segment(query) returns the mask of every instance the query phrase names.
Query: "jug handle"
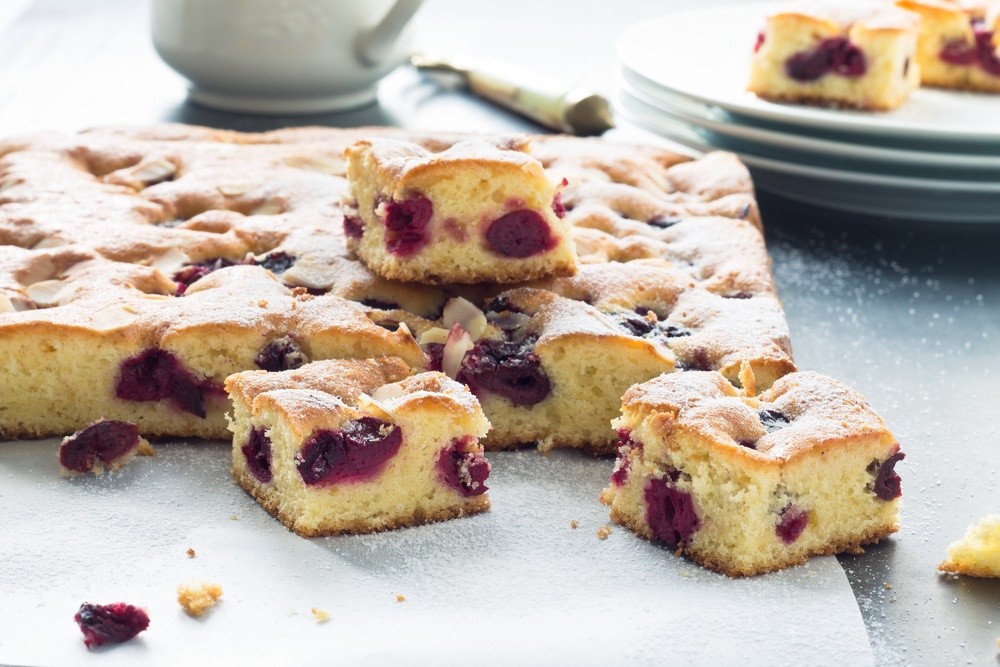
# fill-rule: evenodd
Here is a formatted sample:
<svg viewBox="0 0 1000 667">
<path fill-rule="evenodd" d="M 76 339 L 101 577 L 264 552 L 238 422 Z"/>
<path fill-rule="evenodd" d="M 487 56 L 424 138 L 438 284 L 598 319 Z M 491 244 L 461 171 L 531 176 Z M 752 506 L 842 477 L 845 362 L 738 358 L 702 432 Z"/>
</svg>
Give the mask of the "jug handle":
<svg viewBox="0 0 1000 667">
<path fill-rule="evenodd" d="M 379 65 L 385 60 L 399 35 L 422 4 L 423 0 L 397 0 L 378 23 L 366 29 L 358 35 L 354 47 L 355 55 L 361 63 L 370 67 Z"/>
</svg>

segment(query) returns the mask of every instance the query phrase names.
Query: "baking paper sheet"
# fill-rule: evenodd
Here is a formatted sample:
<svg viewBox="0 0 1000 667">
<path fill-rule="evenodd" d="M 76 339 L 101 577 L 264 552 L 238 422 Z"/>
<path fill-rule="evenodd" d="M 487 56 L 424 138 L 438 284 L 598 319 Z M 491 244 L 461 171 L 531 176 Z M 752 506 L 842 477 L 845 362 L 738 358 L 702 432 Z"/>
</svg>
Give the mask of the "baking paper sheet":
<svg viewBox="0 0 1000 667">
<path fill-rule="evenodd" d="M 547 458 L 533 451 L 492 454 L 491 511 L 475 517 L 375 535 L 304 539 L 291 533 L 257 506 L 229 477 L 230 447 L 218 443 L 162 444 L 155 458 L 138 458 L 121 471 L 101 477 L 59 478 L 55 441 L 0 444 L 0 663 L 36 665 L 170 665 L 238 661 L 246 664 L 453 665 L 586 665 L 707 664 L 776 665 L 873 664 L 862 618 L 845 575 L 834 558 L 815 559 L 806 566 L 752 579 L 734 580 L 708 572 L 616 526 L 606 541 L 596 536 L 609 514 L 596 498 L 607 479 L 610 463 L 560 451 Z M 133 642 L 88 653 L 72 617 L 81 602 L 125 601 L 148 609 L 151 627 Z M 176 586 L 191 579 L 219 583 L 225 592 L 221 602 L 200 619 L 189 618 L 176 603 Z M 309 610 L 327 611 L 331 620 L 319 624 Z"/>
</svg>

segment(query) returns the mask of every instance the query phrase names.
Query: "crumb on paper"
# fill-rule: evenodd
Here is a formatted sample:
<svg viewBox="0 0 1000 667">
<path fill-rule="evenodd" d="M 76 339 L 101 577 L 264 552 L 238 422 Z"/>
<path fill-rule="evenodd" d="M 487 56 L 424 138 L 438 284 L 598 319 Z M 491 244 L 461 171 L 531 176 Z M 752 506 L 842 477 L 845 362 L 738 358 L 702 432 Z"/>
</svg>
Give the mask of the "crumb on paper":
<svg viewBox="0 0 1000 667">
<path fill-rule="evenodd" d="M 178 586 L 177 601 L 190 616 L 200 617 L 210 608 L 215 605 L 223 593 L 221 586 L 212 583 L 202 582 L 189 582 Z"/>
<path fill-rule="evenodd" d="M 324 610 L 314 607 L 310 611 L 317 623 L 321 624 L 325 623 L 329 621 L 331 617 L 329 613 Z"/>
<path fill-rule="evenodd" d="M 578 520 L 574 519 L 570 521 L 570 527 L 573 529 L 577 529 L 579 525 L 579 524 Z"/>
<path fill-rule="evenodd" d="M 401 603 L 406 601 L 406 597 L 404 595 L 400 594 L 396 594 L 395 598 L 397 603 Z"/>
<path fill-rule="evenodd" d="M 268 306 L 268 302 L 266 299 L 262 299 L 258 301 L 258 306 L 261 308 L 265 308 Z"/>
<path fill-rule="evenodd" d="M 187 557 L 190 558 L 195 558 L 197 554 L 196 553 L 196 552 L 193 548 L 189 547 L 186 552 Z"/>
<path fill-rule="evenodd" d="M 231 514 L 229 518 L 232 521 L 238 521 L 239 519 L 239 517 L 235 514 Z"/>
<path fill-rule="evenodd" d="M 893 587 L 891 583 L 887 582 L 884 585 L 885 590 L 892 590 Z"/>
<path fill-rule="evenodd" d="M 156 450 L 145 438 L 140 438 L 136 451 L 137 456 L 154 457 L 158 454 Z"/>
<path fill-rule="evenodd" d="M 612 526 L 608 525 L 605 525 L 600 527 L 597 531 L 597 537 L 602 540 L 606 540 L 612 532 Z"/>
</svg>

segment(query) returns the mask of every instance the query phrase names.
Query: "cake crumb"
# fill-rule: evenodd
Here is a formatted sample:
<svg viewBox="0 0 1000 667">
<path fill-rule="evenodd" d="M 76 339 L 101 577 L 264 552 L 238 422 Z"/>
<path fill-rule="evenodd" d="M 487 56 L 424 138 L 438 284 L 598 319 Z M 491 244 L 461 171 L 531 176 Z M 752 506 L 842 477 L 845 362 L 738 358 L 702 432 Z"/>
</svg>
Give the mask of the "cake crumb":
<svg viewBox="0 0 1000 667">
<path fill-rule="evenodd" d="M 258 306 L 261 308 L 267 308 L 268 304 L 268 302 L 266 299 L 262 299 L 258 301 Z"/>
<path fill-rule="evenodd" d="M 329 613 L 324 610 L 314 607 L 310 610 L 317 623 L 322 624 L 328 622 L 331 618 Z"/>
<path fill-rule="evenodd" d="M 144 438 L 140 438 L 136 451 L 136 455 L 147 457 L 155 457 L 157 453 L 155 448 Z"/>
<path fill-rule="evenodd" d="M 189 547 L 186 552 L 187 557 L 190 558 L 195 558 L 196 556 L 196 551 L 192 548 Z"/>
<path fill-rule="evenodd" d="M 232 521 L 238 521 L 239 519 L 239 517 L 235 514 L 231 514 L 229 518 Z"/>
<path fill-rule="evenodd" d="M 190 582 L 178 586 L 177 601 L 185 610 L 188 614 L 194 617 L 200 617 L 210 608 L 215 605 L 223 594 L 223 590 L 219 585 L 205 582 Z"/>
<path fill-rule="evenodd" d="M 597 537 L 602 540 L 606 540 L 612 532 L 612 526 L 608 525 L 605 525 L 600 527 L 597 531 Z"/>
<path fill-rule="evenodd" d="M 579 524 L 578 520 L 574 519 L 570 521 L 570 527 L 573 529 L 577 529 L 579 525 Z"/>
<path fill-rule="evenodd" d="M 887 582 L 883 584 L 885 585 L 884 586 L 885 590 L 892 590 L 893 587 L 891 583 Z"/>
<path fill-rule="evenodd" d="M 401 594 L 397 594 L 395 597 L 397 603 L 401 603 L 406 601 L 406 597 L 405 596 Z"/>
</svg>

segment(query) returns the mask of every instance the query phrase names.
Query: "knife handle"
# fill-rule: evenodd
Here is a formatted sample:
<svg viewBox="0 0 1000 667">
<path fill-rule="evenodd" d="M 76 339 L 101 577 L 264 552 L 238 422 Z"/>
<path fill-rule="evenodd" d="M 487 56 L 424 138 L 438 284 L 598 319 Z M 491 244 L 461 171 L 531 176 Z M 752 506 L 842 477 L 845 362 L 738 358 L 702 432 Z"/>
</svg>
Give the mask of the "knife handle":
<svg viewBox="0 0 1000 667">
<path fill-rule="evenodd" d="M 601 134 L 614 126 L 610 106 L 606 98 L 594 92 L 524 68 L 493 60 L 454 61 L 415 54 L 410 61 L 420 70 L 445 71 L 459 74 L 473 93 L 554 130 L 584 136 Z"/>
</svg>

